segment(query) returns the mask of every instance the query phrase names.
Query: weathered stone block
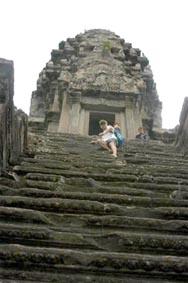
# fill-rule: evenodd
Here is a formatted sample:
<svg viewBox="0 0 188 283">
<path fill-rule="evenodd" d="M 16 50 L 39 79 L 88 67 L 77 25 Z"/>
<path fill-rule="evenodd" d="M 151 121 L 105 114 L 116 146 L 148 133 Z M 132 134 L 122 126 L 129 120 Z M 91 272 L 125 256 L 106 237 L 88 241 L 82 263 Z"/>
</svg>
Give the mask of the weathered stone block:
<svg viewBox="0 0 188 283">
<path fill-rule="evenodd" d="M 5 59 L 0 59 L 0 176 L 3 170 L 5 170 L 8 165 L 18 162 L 20 154 L 24 152 L 27 147 L 27 115 L 23 111 L 15 109 L 13 100 L 14 90 L 14 75 L 13 62 Z"/>
<path fill-rule="evenodd" d="M 176 140 L 176 146 L 178 150 L 184 152 L 186 155 L 188 152 L 188 97 L 185 97 L 181 112 L 179 121 L 180 123 L 180 124 L 177 135 Z"/>
</svg>

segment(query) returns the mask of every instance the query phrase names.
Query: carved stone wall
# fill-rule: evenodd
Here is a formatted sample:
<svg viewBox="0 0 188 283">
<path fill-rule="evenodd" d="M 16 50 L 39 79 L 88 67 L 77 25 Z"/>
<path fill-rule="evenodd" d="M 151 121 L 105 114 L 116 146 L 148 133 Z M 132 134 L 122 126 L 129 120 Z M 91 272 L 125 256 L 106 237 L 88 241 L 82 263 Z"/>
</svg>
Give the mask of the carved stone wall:
<svg viewBox="0 0 188 283">
<path fill-rule="evenodd" d="M 20 154 L 23 153 L 27 146 L 27 115 L 20 110 L 15 109 L 13 100 L 14 90 L 14 73 L 13 62 L 8 60 L 2 59 L 0 57 L 0 176 L 3 170 L 5 170 L 8 165 L 13 164 L 18 162 Z"/>
<path fill-rule="evenodd" d="M 161 110 L 162 106 L 159 100 L 149 61 L 141 52 L 138 48 L 133 48 L 131 44 L 127 42 L 111 31 L 97 29 L 87 31 L 83 34 L 79 34 L 74 38 L 69 38 L 65 41 L 60 42 L 58 50 L 53 50 L 51 54 L 51 59 L 39 75 L 37 82 L 37 90 L 33 92 L 31 101 L 30 116 L 29 120 L 32 127 L 37 125 L 50 132 L 62 132 L 71 133 L 88 134 L 89 130 L 87 125 L 93 112 L 106 113 L 110 113 L 114 114 L 121 126 L 123 133 L 129 138 L 134 137 L 139 126 L 144 126 L 150 130 L 154 127 L 161 128 Z"/>
<path fill-rule="evenodd" d="M 187 96 L 184 100 L 184 101 L 181 112 L 179 121 L 180 123 L 177 135 L 176 142 L 176 146 L 178 150 L 184 152 L 186 155 L 188 152 L 188 98 Z"/>
</svg>

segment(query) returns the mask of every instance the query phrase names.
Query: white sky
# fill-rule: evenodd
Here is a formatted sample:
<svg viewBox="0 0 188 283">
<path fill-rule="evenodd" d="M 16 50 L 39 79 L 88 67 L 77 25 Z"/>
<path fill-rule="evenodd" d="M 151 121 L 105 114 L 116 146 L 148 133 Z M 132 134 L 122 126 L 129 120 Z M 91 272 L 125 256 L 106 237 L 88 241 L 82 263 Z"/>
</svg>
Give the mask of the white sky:
<svg viewBox="0 0 188 283">
<path fill-rule="evenodd" d="M 187 35 L 188 19 L 187 12 L 188 0 L 87 0 L 0 0 L 0 57 L 14 61 L 15 75 L 15 95 L 14 100 L 17 107 L 22 109 L 29 115 L 31 92 L 36 89 L 36 83 L 39 73 L 50 59 L 50 54 L 53 49 L 57 49 L 60 41 L 65 40 L 69 37 L 74 37 L 79 33 L 95 28 L 107 29 L 113 31 L 127 42 L 131 42 L 134 48 L 139 48 L 148 57 L 154 75 L 154 79 L 157 84 L 157 88 L 159 97 L 163 104 L 162 116 L 164 128 L 174 128 L 178 123 L 181 110 L 184 98 L 187 94 L 188 70 L 188 40 Z"/>
</svg>

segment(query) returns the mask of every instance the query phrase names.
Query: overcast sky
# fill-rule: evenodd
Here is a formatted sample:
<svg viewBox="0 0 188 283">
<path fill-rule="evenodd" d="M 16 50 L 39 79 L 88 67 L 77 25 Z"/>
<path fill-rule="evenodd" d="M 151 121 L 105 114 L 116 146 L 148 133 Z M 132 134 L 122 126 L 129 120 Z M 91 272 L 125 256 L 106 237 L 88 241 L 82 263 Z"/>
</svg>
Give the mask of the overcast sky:
<svg viewBox="0 0 188 283">
<path fill-rule="evenodd" d="M 0 0 L 0 57 L 14 61 L 15 75 L 15 95 L 14 100 L 17 107 L 22 109 L 29 114 L 31 92 L 36 89 L 36 82 L 38 78 L 38 74 L 49 60 L 52 49 L 57 49 L 60 41 L 65 40 L 69 37 L 74 37 L 78 34 L 87 30 L 96 28 L 107 29 L 113 31 L 127 42 L 131 42 L 134 48 L 139 48 L 148 57 L 154 75 L 154 79 L 157 85 L 159 97 L 163 104 L 162 116 L 164 128 L 174 128 L 179 122 L 179 118 L 184 98 L 188 93 L 187 87 L 188 81 L 188 39 L 187 35 L 188 19 L 187 12 L 188 0 L 91 0 Z"/>
</svg>

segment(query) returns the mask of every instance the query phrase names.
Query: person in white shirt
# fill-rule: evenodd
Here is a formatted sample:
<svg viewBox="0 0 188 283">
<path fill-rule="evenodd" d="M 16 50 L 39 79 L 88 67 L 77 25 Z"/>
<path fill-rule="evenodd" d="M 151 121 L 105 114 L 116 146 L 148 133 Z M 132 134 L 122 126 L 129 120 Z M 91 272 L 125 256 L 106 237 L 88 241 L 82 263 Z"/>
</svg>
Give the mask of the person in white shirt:
<svg viewBox="0 0 188 283">
<path fill-rule="evenodd" d="M 117 139 L 114 133 L 114 128 L 110 125 L 107 124 L 109 123 L 105 120 L 100 120 L 99 122 L 100 128 L 104 131 L 100 133 L 99 132 L 100 139 L 97 139 L 97 141 L 93 141 L 90 143 L 98 143 L 102 148 L 106 149 L 111 152 L 112 152 L 112 157 L 113 155 L 116 159 L 117 157 Z"/>
</svg>

